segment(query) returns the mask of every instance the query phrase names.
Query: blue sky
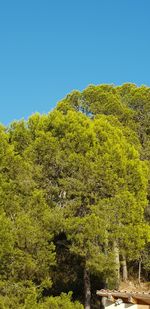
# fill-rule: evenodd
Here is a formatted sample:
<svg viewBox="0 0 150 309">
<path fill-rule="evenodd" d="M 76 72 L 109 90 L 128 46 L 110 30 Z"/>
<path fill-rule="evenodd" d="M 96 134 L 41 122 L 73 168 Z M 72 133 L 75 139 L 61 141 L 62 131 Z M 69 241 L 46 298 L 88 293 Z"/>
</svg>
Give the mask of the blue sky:
<svg viewBox="0 0 150 309">
<path fill-rule="evenodd" d="M 68 93 L 75 89 L 81 90 L 90 84 L 97 84 L 106 83 L 121 84 L 125 82 L 132 82 L 139 85 L 144 84 L 150 86 L 150 0 L 12 0 L 0 0 L 0 122 L 4 124 L 8 124 L 16 119 L 26 118 L 33 113 L 37 111 L 41 113 L 50 111 L 56 104 L 61 99 Z"/>
</svg>

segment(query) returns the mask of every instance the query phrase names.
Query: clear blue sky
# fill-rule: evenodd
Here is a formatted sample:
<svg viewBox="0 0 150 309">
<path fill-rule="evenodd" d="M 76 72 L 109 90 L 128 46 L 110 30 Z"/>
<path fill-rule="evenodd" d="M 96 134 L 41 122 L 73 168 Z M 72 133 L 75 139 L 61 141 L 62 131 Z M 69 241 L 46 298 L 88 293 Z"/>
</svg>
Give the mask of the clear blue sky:
<svg viewBox="0 0 150 309">
<path fill-rule="evenodd" d="M 94 84 L 109 83 L 120 84 L 127 82 L 150 85 L 150 0 L 0 0 L 0 122 L 7 124 L 15 119 L 26 118 L 33 113 L 37 111 L 42 113 L 47 112 L 53 108 L 57 102 L 73 89 L 83 89 L 89 84 Z"/>
</svg>

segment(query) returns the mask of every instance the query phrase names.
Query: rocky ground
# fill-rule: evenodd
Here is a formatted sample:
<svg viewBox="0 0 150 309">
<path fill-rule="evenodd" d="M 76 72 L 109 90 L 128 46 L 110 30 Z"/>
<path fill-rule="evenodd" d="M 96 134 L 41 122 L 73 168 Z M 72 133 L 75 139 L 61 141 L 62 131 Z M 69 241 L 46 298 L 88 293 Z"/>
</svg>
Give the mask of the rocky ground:
<svg viewBox="0 0 150 309">
<path fill-rule="evenodd" d="M 122 282 L 120 285 L 119 290 L 123 292 L 123 291 L 132 292 L 141 292 L 150 293 L 150 282 L 142 282 L 139 284 L 138 282 L 134 281 L 129 281 L 125 282 Z"/>
</svg>

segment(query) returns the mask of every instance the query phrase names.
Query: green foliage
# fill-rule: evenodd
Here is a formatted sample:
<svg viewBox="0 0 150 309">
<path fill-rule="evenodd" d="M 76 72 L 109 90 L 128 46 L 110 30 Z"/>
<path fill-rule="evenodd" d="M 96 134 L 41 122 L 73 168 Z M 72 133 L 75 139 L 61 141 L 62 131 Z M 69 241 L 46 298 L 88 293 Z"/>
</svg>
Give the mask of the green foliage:
<svg viewBox="0 0 150 309">
<path fill-rule="evenodd" d="M 0 295 L 0 308 L 3 309 L 16 309 L 14 308 L 23 309 L 60 309 L 58 308 L 67 309 L 65 308 L 72 309 L 83 309 L 83 306 L 77 301 L 74 302 L 71 300 L 72 296 L 72 291 L 67 294 L 63 293 L 59 296 L 55 297 L 52 296 L 41 299 L 40 298 L 38 302 L 38 292 L 35 288 L 31 282 L 24 282 L 20 283 L 16 283 L 14 286 L 12 283 L 11 287 L 7 287 L 7 292 L 8 290 L 7 296 Z M 2 293 L 3 293 L 4 285 L 0 284 Z"/>
<path fill-rule="evenodd" d="M 67 309 L 65 308 L 72 309 L 83 309 L 83 307 L 79 302 L 75 301 L 76 302 L 71 302 L 71 297 L 72 293 L 70 293 L 67 295 L 63 293 L 61 295 L 56 297 L 52 297 L 52 296 L 48 298 L 47 299 L 43 305 L 42 308 L 45 309 L 49 308 L 52 309 L 60 309 L 58 308 Z"/>
<path fill-rule="evenodd" d="M 71 302 L 71 294 L 59 294 L 64 291 L 69 292 L 68 284 L 72 278 L 73 283 L 78 285 L 85 268 L 94 276 L 100 277 L 112 284 L 110 273 L 115 277 L 115 263 L 114 242 L 118 245 L 120 256 L 125 255 L 128 263 L 141 259 L 145 270 L 149 273 L 148 253 L 150 239 L 149 218 L 149 182 L 150 136 L 149 122 L 150 108 L 150 89 L 144 86 L 138 87 L 132 84 L 125 84 L 118 87 L 111 85 L 91 85 L 81 92 L 74 91 L 57 104 L 57 108 L 47 115 L 34 114 L 26 121 L 13 122 L 8 129 L 0 125 L 0 272 L 1 287 L 0 300 L 0 308 L 18 308 L 22 309 L 47 308 L 83 308 L 78 302 Z M 57 289 L 56 283 L 62 281 L 63 290 Z M 74 264 L 79 263 L 79 268 Z"/>
</svg>

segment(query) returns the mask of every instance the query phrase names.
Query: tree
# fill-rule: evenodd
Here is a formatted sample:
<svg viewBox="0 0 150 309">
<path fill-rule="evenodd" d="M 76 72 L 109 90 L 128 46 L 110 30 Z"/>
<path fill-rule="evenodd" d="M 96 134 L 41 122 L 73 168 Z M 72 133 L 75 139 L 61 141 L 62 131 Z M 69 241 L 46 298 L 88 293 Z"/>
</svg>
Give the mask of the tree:
<svg viewBox="0 0 150 309">
<path fill-rule="evenodd" d="M 127 211 L 133 214 L 132 219 L 132 223 L 136 221 L 140 222 L 147 202 L 146 198 L 147 178 L 147 168 L 145 163 L 140 161 L 139 154 L 137 150 L 128 142 L 121 128 L 112 123 L 110 119 L 106 116 L 100 116 L 92 120 L 81 113 L 70 111 L 66 114 L 55 111 L 51 115 L 51 133 L 59 145 L 59 150 L 55 167 L 58 172 L 57 177 L 57 187 L 59 191 L 58 200 L 60 207 L 63 211 L 66 222 L 66 232 L 71 243 L 70 250 L 75 253 L 83 257 L 85 268 L 85 279 L 86 295 L 90 295 L 90 286 L 88 275 L 89 271 L 98 271 L 99 268 L 103 269 L 104 265 L 102 262 L 106 257 L 104 248 L 107 243 L 111 243 L 118 240 L 121 229 L 124 230 L 122 243 L 127 238 L 126 234 L 130 232 L 124 228 L 128 225 L 130 216 Z M 106 220 L 106 212 L 102 205 L 107 202 L 108 203 L 110 218 Z M 86 301 L 86 305 L 89 309 L 90 296 Z M 131 205 L 127 200 L 127 196 L 131 196 Z M 123 201 L 120 208 L 118 200 Z M 112 221 L 114 223 L 111 229 Z M 123 223 L 123 229 L 120 227 Z M 95 260 L 100 256 L 97 262 Z M 117 201 L 117 209 L 115 207 Z M 90 223 L 92 227 L 90 231 Z M 102 251 L 100 255 L 98 253 Z"/>
</svg>

